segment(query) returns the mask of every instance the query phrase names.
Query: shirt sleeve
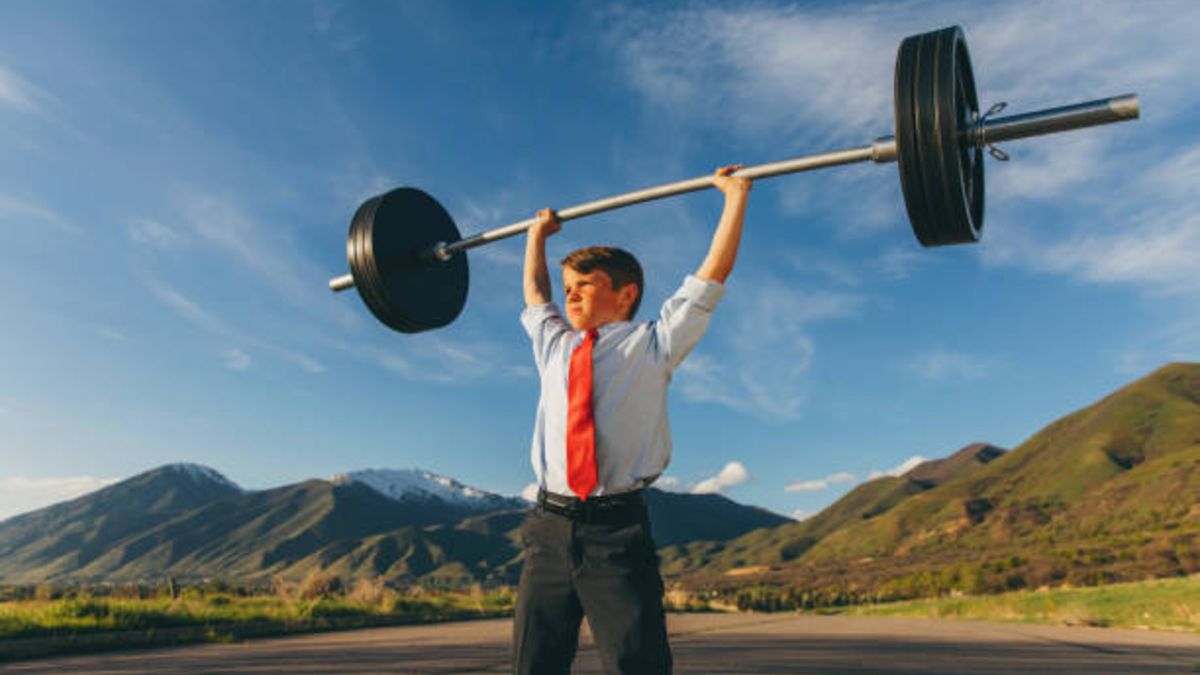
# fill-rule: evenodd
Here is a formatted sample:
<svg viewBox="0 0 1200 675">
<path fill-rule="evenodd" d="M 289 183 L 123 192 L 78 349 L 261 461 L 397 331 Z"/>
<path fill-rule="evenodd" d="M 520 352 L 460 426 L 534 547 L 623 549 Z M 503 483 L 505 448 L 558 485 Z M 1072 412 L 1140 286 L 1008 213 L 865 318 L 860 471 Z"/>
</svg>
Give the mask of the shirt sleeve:
<svg viewBox="0 0 1200 675">
<path fill-rule="evenodd" d="M 527 306 L 522 312 L 520 318 L 523 325 L 532 342 L 533 353 L 539 373 L 544 370 L 545 365 L 563 337 L 569 333 L 571 329 L 562 317 L 559 309 L 552 302 L 539 305 Z"/>
<path fill-rule="evenodd" d="M 664 303 L 655 327 L 657 341 L 671 371 L 678 367 L 706 332 L 714 309 L 725 292 L 724 286 L 718 282 L 702 279 L 688 274 L 679 290 Z"/>
</svg>

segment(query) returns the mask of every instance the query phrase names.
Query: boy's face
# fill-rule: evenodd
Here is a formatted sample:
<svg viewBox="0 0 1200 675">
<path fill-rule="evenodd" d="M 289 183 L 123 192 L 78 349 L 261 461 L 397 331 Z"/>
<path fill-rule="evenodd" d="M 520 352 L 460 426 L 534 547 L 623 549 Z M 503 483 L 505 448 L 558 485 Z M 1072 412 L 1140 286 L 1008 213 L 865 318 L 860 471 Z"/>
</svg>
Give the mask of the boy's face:
<svg viewBox="0 0 1200 675">
<path fill-rule="evenodd" d="M 603 270 L 594 270 L 588 273 L 581 273 L 568 266 L 563 266 L 563 279 L 567 318 L 575 330 L 586 330 L 617 321 L 624 321 L 637 295 L 638 290 L 635 284 L 630 283 L 618 290 L 613 290 L 611 277 Z"/>
</svg>

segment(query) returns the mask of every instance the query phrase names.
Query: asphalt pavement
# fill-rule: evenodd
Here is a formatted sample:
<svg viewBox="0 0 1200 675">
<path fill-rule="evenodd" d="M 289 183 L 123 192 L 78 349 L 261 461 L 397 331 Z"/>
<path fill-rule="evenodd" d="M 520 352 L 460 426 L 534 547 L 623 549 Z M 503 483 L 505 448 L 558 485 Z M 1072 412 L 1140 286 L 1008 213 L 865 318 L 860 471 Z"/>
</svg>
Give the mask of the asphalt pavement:
<svg viewBox="0 0 1200 675">
<path fill-rule="evenodd" d="M 1200 636 L 1194 634 L 1072 627 L 1023 625 L 924 619 L 766 614 L 689 614 L 668 617 L 677 673 L 810 673 L 833 674 L 919 673 L 1024 674 L 1078 673 L 1126 675 L 1132 673 L 1200 673 Z M 236 643 L 107 653 L 0 664 L 0 672 L 104 674 L 149 673 L 177 674 L 212 673 L 424 673 L 508 673 L 511 620 L 490 620 L 435 625 L 382 628 L 254 640 Z M 574 672 L 582 675 L 605 672 L 585 628 Z"/>
</svg>

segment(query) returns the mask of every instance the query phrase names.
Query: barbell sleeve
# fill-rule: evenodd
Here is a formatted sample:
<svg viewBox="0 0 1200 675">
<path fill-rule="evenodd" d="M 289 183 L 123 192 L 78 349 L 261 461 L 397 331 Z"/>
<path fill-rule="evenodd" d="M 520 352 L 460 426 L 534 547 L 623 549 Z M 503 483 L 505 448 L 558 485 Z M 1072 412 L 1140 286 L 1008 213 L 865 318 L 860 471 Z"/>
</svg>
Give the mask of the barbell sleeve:
<svg viewBox="0 0 1200 675">
<path fill-rule="evenodd" d="M 1136 119 L 1139 115 L 1139 102 L 1136 94 L 1126 94 L 1092 101 L 1004 117 L 982 119 L 969 133 L 975 134 L 977 147 L 995 143 Z M 753 180 L 860 162 L 889 163 L 897 160 L 897 147 L 894 137 L 886 136 L 875 140 L 869 145 L 792 158 L 743 168 L 731 175 Z M 712 174 L 642 189 L 557 210 L 560 221 L 566 221 L 635 204 L 706 189 L 712 187 Z M 459 252 L 520 234 L 536 223 L 536 218 L 530 218 L 452 242 L 443 242 L 421 252 L 422 256 L 444 261 Z M 329 287 L 334 293 L 354 287 L 353 275 L 348 274 L 329 280 Z"/>
</svg>

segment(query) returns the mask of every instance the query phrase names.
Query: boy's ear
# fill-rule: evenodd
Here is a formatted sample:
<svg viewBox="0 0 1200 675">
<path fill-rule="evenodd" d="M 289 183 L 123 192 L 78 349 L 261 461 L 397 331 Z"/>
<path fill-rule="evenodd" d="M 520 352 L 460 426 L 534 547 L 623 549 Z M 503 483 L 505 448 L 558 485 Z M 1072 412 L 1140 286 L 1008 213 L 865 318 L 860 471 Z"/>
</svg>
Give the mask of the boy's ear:
<svg viewBox="0 0 1200 675">
<path fill-rule="evenodd" d="M 636 283 L 628 283 L 618 290 L 618 298 L 627 311 L 632 307 L 638 296 L 639 290 Z"/>
</svg>

